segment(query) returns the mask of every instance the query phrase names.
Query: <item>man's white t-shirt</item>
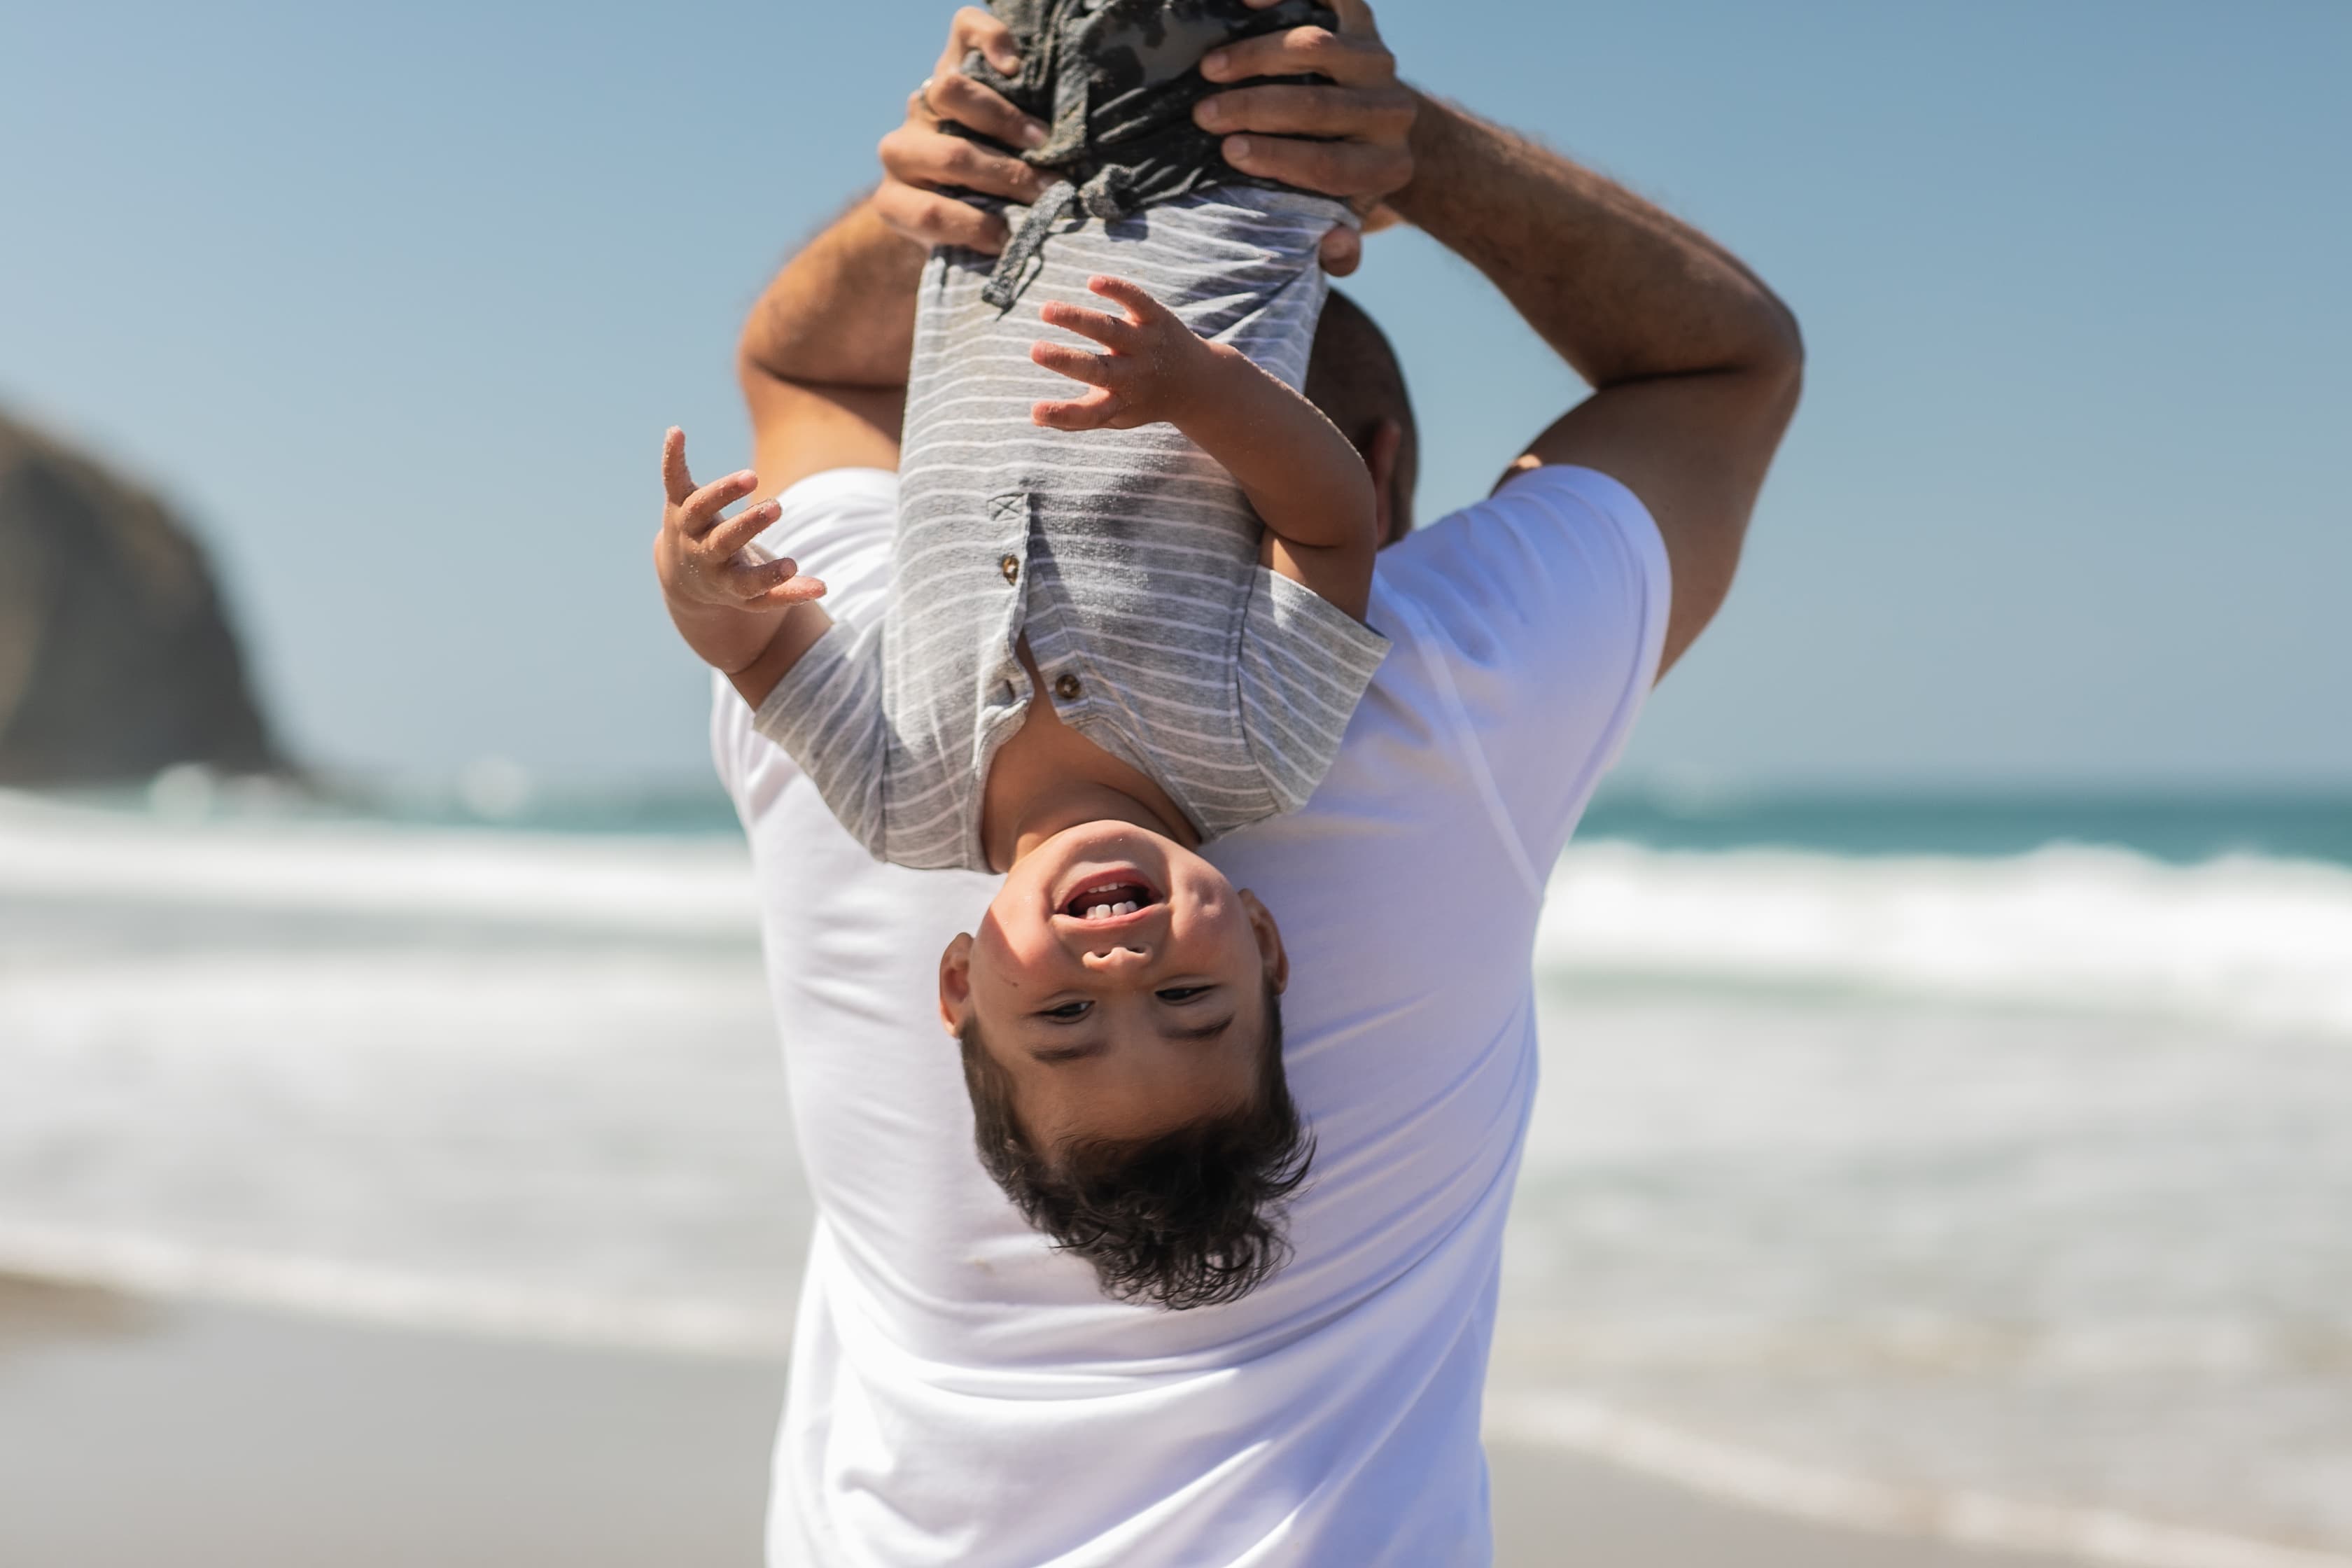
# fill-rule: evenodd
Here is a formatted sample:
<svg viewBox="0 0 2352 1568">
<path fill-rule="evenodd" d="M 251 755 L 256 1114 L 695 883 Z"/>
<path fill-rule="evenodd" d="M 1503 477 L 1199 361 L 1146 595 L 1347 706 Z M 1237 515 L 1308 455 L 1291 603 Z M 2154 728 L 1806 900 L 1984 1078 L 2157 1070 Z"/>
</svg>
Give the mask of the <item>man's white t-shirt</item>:
<svg viewBox="0 0 2352 1568">
<path fill-rule="evenodd" d="M 1538 1075 L 1531 951 L 1546 878 L 1655 680 L 1670 586 L 1658 531 L 1630 490 L 1590 469 L 1534 471 L 1382 553 L 1369 619 L 1396 644 L 1353 721 L 1339 761 L 1307 809 L 1217 842 L 1210 857 L 1275 912 L 1293 962 L 1285 1010 L 1289 1082 L 1318 1144 L 1313 1176 L 1292 1215 L 1293 1262 L 1234 1306 L 1173 1314 L 1104 1300 L 1088 1268 L 1030 1231 L 978 1165 L 957 1049 L 936 1019 L 940 951 L 983 911 L 993 878 L 891 868 L 868 858 L 723 681 L 714 707 L 715 756 L 751 836 L 796 1126 L 818 1212 L 774 1467 L 770 1568 L 1475 1568 L 1493 1555 L 1479 1419 L 1507 1214 Z M 898 488 L 890 473 L 853 468 L 817 475 L 782 496 L 783 518 L 761 542 L 831 584 L 830 611 L 851 623 L 881 608 Z"/>
</svg>

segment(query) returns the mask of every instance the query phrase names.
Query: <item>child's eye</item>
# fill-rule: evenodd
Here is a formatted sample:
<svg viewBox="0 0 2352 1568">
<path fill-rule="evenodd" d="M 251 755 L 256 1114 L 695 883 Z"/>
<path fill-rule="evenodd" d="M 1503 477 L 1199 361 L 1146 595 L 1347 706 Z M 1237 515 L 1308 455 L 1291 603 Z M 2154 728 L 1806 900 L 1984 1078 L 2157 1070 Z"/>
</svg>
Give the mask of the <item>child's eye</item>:
<svg viewBox="0 0 2352 1568">
<path fill-rule="evenodd" d="M 1194 986 L 1171 988 L 1159 991 L 1156 994 L 1160 1001 L 1171 1004 L 1182 1004 L 1195 999 L 1206 994 L 1211 988 L 1207 986 Z"/>
<path fill-rule="evenodd" d="M 1085 1001 L 1072 1001 L 1045 1011 L 1040 1016 L 1056 1022 L 1076 1022 L 1085 1017 L 1091 1009 L 1092 1003 Z"/>
</svg>

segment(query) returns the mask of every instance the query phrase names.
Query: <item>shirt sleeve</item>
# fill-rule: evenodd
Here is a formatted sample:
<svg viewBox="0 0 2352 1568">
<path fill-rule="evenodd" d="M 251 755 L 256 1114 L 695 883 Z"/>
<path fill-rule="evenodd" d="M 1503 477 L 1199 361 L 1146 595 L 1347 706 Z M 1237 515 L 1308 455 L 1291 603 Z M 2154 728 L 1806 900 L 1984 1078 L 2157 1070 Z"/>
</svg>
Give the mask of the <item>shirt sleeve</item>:
<svg viewBox="0 0 2352 1568">
<path fill-rule="evenodd" d="M 844 828 L 877 859 L 886 858 L 887 727 L 882 701 L 881 656 L 882 626 L 877 624 L 860 633 L 841 623 L 813 645 L 778 685 L 755 714 L 752 728 L 787 752 L 807 775 Z"/>
<path fill-rule="evenodd" d="M 1627 487 L 1592 469 L 1548 466 L 1513 478 L 1491 500 L 1452 515 L 1382 553 L 1374 616 L 1391 613 L 1409 625 L 1386 627 L 1431 667 L 1426 672 L 1450 708 L 1498 828 L 1510 836 L 1538 890 L 1601 780 L 1614 764 L 1657 678 L 1671 598 L 1671 577 L 1662 538 L 1647 510 Z"/>
<path fill-rule="evenodd" d="M 1338 755 L 1356 708 L 1390 650 L 1390 640 L 1301 584 L 1261 566 L 1244 614 L 1236 673 L 1242 721 L 1255 761 L 1281 812 L 1299 810 L 1318 788 Z"/>
<path fill-rule="evenodd" d="M 782 514 L 758 542 L 773 556 L 796 560 L 802 574 L 823 580 L 829 589 L 824 606 L 836 622 L 861 625 L 877 621 L 887 595 L 898 487 L 896 474 L 877 469 L 843 468 L 816 473 L 777 497 Z M 724 678 L 714 676 L 710 731 L 714 763 L 723 786 L 747 822 L 766 809 L 801 773 L 797 762 L 753 730 L 753 712 Z"/>
</svg>

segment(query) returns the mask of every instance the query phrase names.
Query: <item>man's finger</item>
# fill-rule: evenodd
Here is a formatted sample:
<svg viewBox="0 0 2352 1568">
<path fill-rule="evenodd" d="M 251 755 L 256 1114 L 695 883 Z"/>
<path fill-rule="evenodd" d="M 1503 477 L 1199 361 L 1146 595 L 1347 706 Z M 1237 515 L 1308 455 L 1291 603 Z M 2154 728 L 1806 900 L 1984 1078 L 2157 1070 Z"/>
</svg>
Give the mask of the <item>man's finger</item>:
<svg viewBox="0 0 2352 1568">
<path fill-rule="evenodd" d="M 1384 197 L 1403 187 L 1412 178 L 1413 163 L 1406 150 L 1384 144 L 1307 142 L 1263 136 L 1228 137 L 1223 144 L 1224 156 L 1233 166 L 1247 174 L 1341 198 Z"/>
<path fill-rule="evenodd" d="M 1211 82 L 1239 82 L 1263 77 L 1317 75 L 1344 86 L 1376 85 L 1395 79 L 1394 58 L 1377 40 L 1349 37 L 1319 26 L 1306 26 L 1241 40 L 1211 52 L 1202 58 L 1202 73 Z"/>
<path fill-rule="evenodd" d="M 1368 36 L 1378 38 L 1378 27 L 1373 9 L 1367 0 L 1325 0 L 1339 16 L 1340 33 L 1354 37 Z"/>
<path fill-rule="evenodd" d="M 1011 234 L 1003 219 L 963 202 L 892 180 L 881 187 L 874 196 L 876 212 L 892 229 L 925 247 L 958 246 L 988 255 L 1001 254 Z"/>
<path fill-rule="evenodd" d="M 695 490 L 681 504 L 681 530 L 690 538 L 699 539 L 715 526 L 725 508 L 746 497 L 758 488 L 757 475 L 744 470 Z"/>
<path fill-rule="evenodd" d="M 974 49 L 980 50 L 992 67 L 1004 75 L 1011 76 L 1021 70 L 1022 59 L 1012 28 L 986 9 L 967 5 L 959 10 L 951 23 L 950 39 L 937 77 L 943 78 L 961 69 L 967 56 Z"/>
<path fill-rule="evenodd" d="M 1344 224 L 1336 226 L 1326 235 L 1319 246 L 1319 258 L 1325 273 L 1335 278 L 1348 278 L 1360 268 L 1363 255 L 1362 237 L 1355 227 Z"/>
<path fill-rule="evenodd" d="M 662 462 L 666 497 L 671 506 L 683 506 L 695 489 L 687 460 L 685 435 L 681 428 L 673 427 L 666 433 Z"/>
<path fill-rule="evenodd" d="M 1138 328 L 1129 321 L 1079 306 L 1054 300 L 1041 309 L 1040 317 L 1046 324 L 1076 333 L 1118 352 L 1135 352 L 1139 346 Z"/>
<path fill-rule="evenodd" d="M 1048 135 L 1047 126 L 1023 112 L 996 91 L 964 75 L 934 78 L 927 96 L 928 107 L 938 119 L 950 121 L 1008 145 L 1032 148 L 1043 145 Z"/>
<path fill-rule="evenodd" d="M 1345 88 L 1306 84 L 1270 84 L 1241 89 L 1202 100 L 1195 109 L 1195 123 L 1219 133 L 1249 133 L 1403 142 L 1417 117 L 1418 104 L 1409 90 L 1397 87 Z"/>
<path fill-rule="evenodd" d="M 878 150 L 886 171 L 896 181 L 933 189 L 956 186 L 1027 205 L 1034 204 L 1045 189 L 1045 181 L 1034 169 L 1019 159 L 959 137 L 912 123 L 893 131 L 882 140 Z"/>
</svg>

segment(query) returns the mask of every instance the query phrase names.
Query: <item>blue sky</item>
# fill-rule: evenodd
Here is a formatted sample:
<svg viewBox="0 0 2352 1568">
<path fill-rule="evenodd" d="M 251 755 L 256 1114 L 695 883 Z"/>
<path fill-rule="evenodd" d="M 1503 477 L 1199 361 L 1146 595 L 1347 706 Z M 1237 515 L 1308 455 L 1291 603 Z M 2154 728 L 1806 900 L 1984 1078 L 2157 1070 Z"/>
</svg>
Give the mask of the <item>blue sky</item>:
<svg viewBox="0 0 2352 1568">
<path fill-rule="evenodd" d="M 1637 777 L 1696 784 L 2352 784 L 2352 9 L 2334 0 L 2220 6 L 2142 0 L 1460 5 L 1389 5 L 1381 18 L 1409 77 L 1622 176 L 1739 249 L 1799 310 L 1813 349 L 1810 398 L 1760 511 L 1747 574 L 1726 617 L 1662 694 L 1627 765 Z M 300 750 L 325 763 L 435 777 L 494 754 L 568 784 L 692 777 L 702 765 L 703 682 L 661 617 L 647 568 L 659 431 L 683 422 L 712 472 L 744 450 L 729 360 L 736 325 L 775 260 L 872 177 L 872 146 L 936 54 L 950 6 L 924 4 L 175 4 L 86 1 L 10 10 L 0 74 L 0 402 L 121 460 L 185 507 L 222 560 L 269 700 Z M 1577 391 L 1476 276 L 1415 235 L 1385 236 L 1355 289 L 1399 340 L 1429 437 L 1423 517 L 1469 500 Z"/>
</svg>

